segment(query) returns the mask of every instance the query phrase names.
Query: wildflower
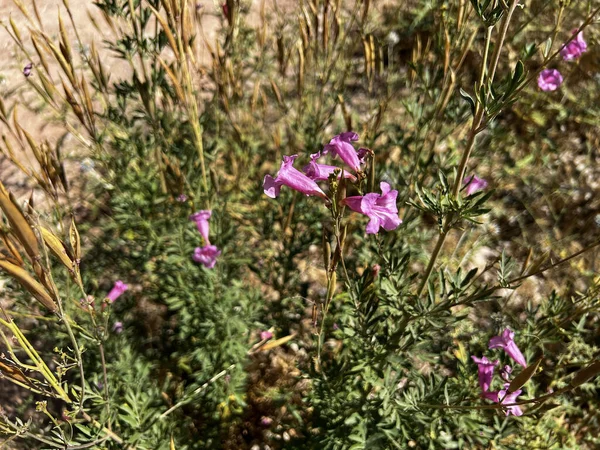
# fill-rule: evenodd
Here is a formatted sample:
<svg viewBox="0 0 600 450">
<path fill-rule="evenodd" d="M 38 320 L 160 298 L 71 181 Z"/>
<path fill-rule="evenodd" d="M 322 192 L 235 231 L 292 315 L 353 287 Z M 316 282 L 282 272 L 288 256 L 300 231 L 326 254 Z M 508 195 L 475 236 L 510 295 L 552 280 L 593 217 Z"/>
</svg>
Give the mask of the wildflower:
<svg viewBox="0 0 600 450">
<path fill-rule="evenodd" d="M 118 321 L 113 324 L 113 331 L 118 334 L 122 333 L 123 329 L 123 323 L 119 321 Z"/>
<path fill-rule="evenodd" d="M 378 275 L 381 269 L 381 266 L 378 264 L 374 264 L 371 269 L 372 271 L 373 278 L 377 278 Z"/>
<path fill-rule="evenodd" d="M 189 216 L 189 220 L 193 221 L 196 223 L 198 230 L 202 236 L 206 245 L 208 246 L 210 245 L 209 236 L 209 224 L 208 222 L 212 214 L 212 210 L 201 210 Z"/>
<path fill-rule="evenodd" d="M 263 185 L 265 194 L 272 198 L 278 197 L 282 185 L 287 186 L 308 196 L 314 195 L 327 199 L 326 195 L 319 187 L 315 181 L 303 173 L 293 167 L 293 164 L 298 155 L 293 155 L 284 157 L 279 171 L 275 179 L 269 175 L 265 175 Z"/>
<path fill-rule="evenodd" d="M 500 371 L 501 376 L 503 380 L 508 381 L 509 381 L 509 378 L 512 372 L 512 367 L 508 365 L 505 365 Z"/>
<path fill-rule="evenodd" d="M 311 154 L 311 162 L 303 168 L 303 172 L 310 178 L 315 181 L 324 181 L 328 180 L 330 175 L 336 170 L 342 171 L 338 167 L 330 165 L 316 163 L 318 162 L 315 161 L 319 158 L 320 154 Z M 344 171 L 344 178 L 347 178 L 353 181 L 357 180 L 355 176 L 348 172 Z M 341 175 L 341 172 L 338 177 L 338 179 Z"/>
<path fill-rule="evenodd" d="M 516 362 L 524 367 L 527 367 L 526 361 L 523 355 L 517 346 L 513 339 L 515 334 L 507 327 L 503 332 L 501 336 L 496 336 L 491 338 L 489 342 L 489 349 L 501 348 Z"/>
<path fill-rule="evenodd" d="M 517 401 L 517 397 L 522 393 L 522 390 L 517 390 L 511 393 L 508 393 L 509 384 L 508 383 L 504 385 L 504 389 L 500 390 L 501 391 L 487 392 L 483 393 L 482 396 L 496 403 L 499 403 L 505 405 L 509 405 L 514 403 Z M 512 414 L 516 416 L 520 416 L 523 415 L 523 411 L 521 409 L 517 404 L 512 406 L 507 406 L 505 414 L 508 416 Z"/>
<path fill-rule="evenodd" d="M 273 337 L 273 333 L 267 330 L 260 332 L 260 339 L 263 340 L 267 340 L 272 338 Z"/>
<path fill-rule="evenodd" d="M 377 234 L 381 226 L 388 231 L 395 230 L 402 222 L 398 215 L 398 210 L 396 204 L 398 190 L 391 190 L 390 185 L 386 182 L 381 182 L 380 187 L 383 194 L 369 193 L 363 196 L 358 196 L 348 197 L 343 201 L 350 209 L 368 216 L 370 220 L 366 228 L 367 234 Z"/>
<path fill-rule="evenodd" d="M 203 264 L 206 268 L 211 269 L 215 266 L 217 257 L 220 256 L 221 252 L 216 246 L 212 245 L 207 245 L 201 248 L 199 247 L 196 248 L 192 257 L 194 261 L 198 262 Z"/>
<path fill-rule="evenodd" d="M 487 392 L 491 385 L 495 366 L 499 363 L 499 359 L 492 362 L 488 360 L 485 356 L 479 358 L 475 356 L 472 356 L 473 361 L 478 365 L 478 372 L 479 384 L 481 388 L 483 393 Z"/>
<path fill-rule="evenodd" d="M 109 303 L 112 303 L 120 297 L 124 292 L 128 290 L 128 285 L 121 281 L 121 280 L 117 280 L 119 281 L 116 281 L 113 287 L 106 297 Z"/>
<path fill-rule="evenodd" d="M 265 427 L 269 427 L 272 424 L 273 420 L 272 418 L 266 416 L 262 416 L 260 422 L 261 426 Z"/>
<path fill-rule="evenodd" d="M 488 186 L 488 182 L 484 179 L 480 178 L 475 175 L 470 176 L 472 177 L 468 177 L 463 180 L 463 184 L 466 185 L 466 193 L 468 196 L 474 194 L 474 193 L 484 189 Z"/>
<path fill-rule="evenodd" d="M 325 146 L 323 150 L 319 155 L 319 157 L 326 154 L 331 153 L 333 157 L 337 156 L 352 169 L 357 172 L 360 172 L 360 167 L 363 162 L 357 151 L 354 148 L 351 142 L 359 139 L 358 133 L 350 132 L 345 132 L 332 138 L 329 144 Z"/>
<path fill-rule="evenodd" d="M 563 78 L 559 71 L 555 69 L 545 69 L 540 72 L 538 79 L 538 84 L 539 88 L 543 91 L 554 91 L 563 83 Z"/>
<path fill-rule="evenodd" d="M 180 194 L 177 198 L 176 200 L 179 202 L 183 203 L 187 201 L 188 199 L 187 195 L 183 194 Z"/>
<path fill-rule="evenodd" d="M 25 77 L 29 77 L 31 74 L 33 66 L 33 63 L 29 62 L 23 69 L 23 74 Z"/>
<path fill-rule="evenodd" d="M 578 32 L 575 39 L 574 39 L 565 46 L 560 50 L 560 54 L 565 61 L 569 61 L 574 60 L 580 57 L 587 49 L 587 44 L 584 39 L 582 32 Z M 573 30 L 574 35 L 578 30 Z"/>
</svg>

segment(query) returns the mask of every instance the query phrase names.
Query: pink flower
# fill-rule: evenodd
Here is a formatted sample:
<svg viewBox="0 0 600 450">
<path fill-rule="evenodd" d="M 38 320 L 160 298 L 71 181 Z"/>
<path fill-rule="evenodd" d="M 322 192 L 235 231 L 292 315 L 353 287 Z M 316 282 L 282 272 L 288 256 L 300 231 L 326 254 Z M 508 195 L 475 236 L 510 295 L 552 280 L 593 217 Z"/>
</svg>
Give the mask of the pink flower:
<svg viewBox="0 0 600 450">
<path fill-rule="evenodd" d="M 123 329 L 123 323 L 119 321 L 118 321 L 113 324 L 113 331 L 118 334 L 122 333 Z"/>
<path fill-rule="evenodd" d="M 475 175 L 470 176 L 472 177 L 468 177 L 463 180 L 463 184 L 466 185 L 466 193 L 468 196 L 474 193 L 484 189 L 488 186 L 488 182 L 484 179 L 480 178 Z"/>
<path fill-rule="evenodd" d="M 267 330 L 260 332 L 260 339 L 263 340 L 267 340 L 272 338 L 273 337 L 273 333 Z"/>
<path fill-rule="evenodd" d="M 128 290 L 128 285 L 124 283 L 120 280 L 119 280 L 115 282 L 114 286 L 111 290 L 107 295 L 106 297 L 110 304 L 111 303 L 112 303 L 120 297 L 124 292 Z"/>
<path fill-rule="evenodd" d="M 522 390 L 517 390 L 512 393 L 508 393 L 509 384 L 508 383 L 504 385 L 504 389 L 499 391 L 490 392 L 486 392 L 482 394 L 482 396 L 496 403 L 500 403 L 504 405 L 509 405 L 514 403 L 517 401 L 517 397 L 522 393 Z M 523 415 L 523 411 L 521 409 L 517 404 L 512 406 L 507 406 L 505 414 L 508 416 L 512 414 L 516 416 L 520 416 Z"/>
<path fill-rule="evenodd" d="M 336 170 L 341 170 L 340 168 L 335 166 L 317 163 L 316 161 L 320 156 L 320 154 L 312 154 L 311 157 L 311 162 L 303 168 L 304 173 L 310 178 L 316 181 L 324 181 L 328 180 L 330 175 Z M 344 178 L 347 178 L 353 181 L 357 180 L 355 176 L 348 172 L 344 171 Z M 341 172 L 338 177 L 341 176 Z"/>
<path fill-rule="evenodd" d="M 187 195 L 183 194 L 182 194 L 177 197 L 177 201 L 182 203 L 187 201 L 188 199 Z"/>
<path fill-rule="evenodd" d="M 582 32 L 579 32 L 575 38 L 564 47 L 560 50 L 560 54 L 565 61 L 569 61 L 574 60 L 580 57 L 587 49 L 587 44 L 584 39 Z M 573 30 L 574 35 L 578 30 Z"/>
<path fill-rule="evenodd" d="M 198 230 L 202 236 L 206 245 L 210 245 L 209 236 L 209 224 L 208 222 L 213 212 L 209 210 L 201 210 L 189 216 L 189 220 L 193 221 L 196 223 Z"/>
<path fill-rule="evenodd" d="M 499 363 L 499 360 L 495 360 L 494 362 L 489 361 L 484 355 L 481 359 L 475 356 L 472 356 L 473 361 L 478 365 L 478 373 L 479 383 L 483 393 L 487 392 L 491 385 L 493 377 L 494 371 L 495 366 Z"/>
<path fill-rule="evenodd" d="M 33 65 L 33 63 L 29 62 L 23 69 L 23 74 L 26 78 L 30 76 L 32 71 Z"/>
<path fill-rule="evenodd" d="M 212 245 L 207 245 L 201 248 L 200 247 L 196 248 L 192 257 L 194 261 L 203 264 L 206 268 L 211 269 L 215 266 L 217 258 L 221 254 L 221 250 L 219 250 L 216 246 Z"/>
<path fill-rule="evenodd" d="M 263 185 L 265 194 L 272 198 L 278 197 L 282 185 L 287 186 L 308 196 L 315 195 L 325 199 L 327 198 L 326 194 L 320 189 L 316 182 L 303 173 L 293 167 L 293 164 L 298 155 L 284 156 L 279 172 L 275 178 L 269 175 L 265 175 Z"/>
<path fill-rule="evenodd" d="M 539 88 L 543 91 L 554 91 L 559 88 L 563 81 L 563 78 L 559 71 L 555 69 L 545 69 L 540 72 L 538 79 L 538 84 Z"/>
<path fill-rule="evenodd" d="M 337 156 L 353 170 L 357 172 L 360 171 L 360 165 L 364 162 L 360 156 L 364 157 L 365 151 L 359 154 L 354 148 L 351 142 L 359 139 L 358 133 L 350 132 L 345 132 L 332 138 L 328 145 L 324 147 L 323 151 L 319 153 L 317 157 L 331 153 L 333 157 Z"/>
<path fill-rule="evenodd" d="M 390 190 L 390 185 L 386 182 L 381 182 L 380 187 L 383 194 L 369 193 L 363 196 L 358 196 L 348 197 L 343 201 L 350 209 L 368 216 L 370 220 L 366 228 L 367 234 L 377 234 L 381 226 L 388 231 L 395 230 L 402 222 L 398 215 L 398 210 L 396 204 L 398 190 Z"/>
<path fill-rule="evenodd" d="M 516 362 L 524 367 L 528 367 L 527 366 L 525 358 L 520 350 L 517 346 L 513 339 L 515 334 L 507 327 L 503 332 L 501 336 L 496 336 L 491 338 L 489 342 L 489 349 L 501 348 Z"/>
<path fill-rule="evenodd" d="M 508 365 L 505 365 L 500 371 L 501 376 L 503 380 L 508 382 L 511 374 L 512 372 L 512 367 Z"/>
</svg>

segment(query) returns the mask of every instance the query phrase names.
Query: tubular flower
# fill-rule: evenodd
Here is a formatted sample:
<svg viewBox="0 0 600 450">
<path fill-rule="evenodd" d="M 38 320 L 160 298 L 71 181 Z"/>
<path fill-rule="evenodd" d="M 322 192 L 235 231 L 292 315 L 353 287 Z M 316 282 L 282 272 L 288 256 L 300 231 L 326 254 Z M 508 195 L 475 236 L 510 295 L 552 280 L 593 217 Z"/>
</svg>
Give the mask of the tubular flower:
<svg viewBox="0 0 600 450">
<path fill-rule="evenodd" d="M 576 37 L 563 48 L 560 50 L 560 54 L 565 61 L 569 61 L 574 60 L 580 57 L 587 49 L 587 44 L 583 37 L 583 33 L 579 32 Z M 577 30 L 573 30 L 573 34 L 575 34 Z"/>
<path fill-rule="evenodd" d="M 335 170 L 340 170 L 341 173 L 340 168 L 335 166 L 317 163 L 316 160 L 319 158 L 320 154 L 311 154 L 311 162 L 303 168 L 303 172 L 310 178 L 315 181 L 327 181 L 329 177 Z M 353 181 L 357 180 L 355 176 L 348 172 L 344 171 L 344 178 L 347 178 Z"/>
<path fill-rule="evenodd" d="M 212 245 L 207 245 L 201 248 L 199 247 L 196 248 L 192 257 L 194 261 L 203 264 L 206 268 L 210 269 L 214 268 L 217 259 L 221 252 L 216 246 Z"/>
<path fill-rule="evenodd" d="M 303 173 L 293 167 L 293 164 L 298 155 L 293 155 L 284 157 L 279 171 L 275 179 L 269 175 L 264 176 L 263 186 L 265 194 L 271 198 L 275 198 L 279 195 L 281 186 L 284 185 L 289 187 L 308 196 L 314 195 L 326 199 L 326 195 L 319 187 L 315 181 Z"/>
<path fill-rule="evenodd" d="M 485 356 L 479 358 L 475 356 L 472 356 L 473 361 L 478 365 L 478 373 L 479 383 L 483 393 L 487 392 L 491 385 L 495 366 L 499 364 L 499 360 L 495 360 L 494 362 L 489 361 Z"/>
<path fill-rule="evenodd" d="M 329 144 L 325 146 L 323 150 L 319 155 L 319 156 L 331 153 L 333 157 L 339 156 L 340 159 L 352 169 L 357 172 L 360 171 L 360 167 L 363 162 L 360 157 L 365 155 L 363 153 L 359 154 L 350 142 L 357 141 L 359 138 L 358 134 L 351 132 L 345 132 L 332 138 Z"/>
<path fill-rule="evenodd" d="M 398 215 L 398 210 L 396 204 L 398 190 L 391 190 L 390 185 L 386 182 L 381 182 L 380 187 L 383 194 L 369 193 L 363 196 L 359 196 L 347 197 L 343 202 L 351 209 L 364 215 L 368 216 L 370 220 L 366 228 L 367 234 L 377 234 L 381 226 L 388 231 L 395 230 L 402 222 Z"/>
<path fill-rule="evenodd" d="M 516 362 L 522 366 L 527 367 L 525 358 L 520 350 L 514 341 L 514 333 L 507 327 L 503 332 L 501 336 L 496 336 L 491 338 L 489 342 L 489 349 L 501 348 Z"/>
<path fill-rule="evenodd" d="M 195 222 L 197 226 L 198 230 L 202 236 L 206 245 L 210 245 L 209 236 L 209 224 L 208 222 L 212 214 L 212 210 L 201 210 L 189 216 L 190 220 Z"/>
<path fill-rule="evenodd" d="M 545 69 L 540 72 L 537 82 L 539 87 L 542 91 L 554 91 L 558 89 L 563 82 L 563 78 L 559 71 L 555 69 Z"/>
<path fill-rule="evenodd" d="M 483 393 L 482 396 L 496 403 L 499 403 L 505 405 L 509 405 L 514 403 L 517 401 L 517 397 L 522 393 L 522 390 L 517 390 L 511 393 L 508 393 L 509 384 L 507 383 L 502 390 L 498 391 L 490 392 Z M 505 414 L 508 416 L 512 414 L 516 416 L 520 416 L 523 415 L 523 411 L 521 409 L 517 404 L 512 406 L 507 406 Z"/>
<path fill-rule="evenodd" d="M 112 303 L 126 291 L 128 290 L 128 285 L 124 283 L 120 280 L 119 280 L 115 282 L 114 286 L 111 290 L 107 295 L 106 298 L 109 302 L 110 303 Z"/>
<path fill-rule="evenodd" d="M 466 185 L 466 194 L 469 196 L 479 191 L 484 189 L 488 186 L 488 182 L 484 179 L 480 178 L 475 175 L 470 176 L 464 179 L 463 184 Z"/>
</svg>

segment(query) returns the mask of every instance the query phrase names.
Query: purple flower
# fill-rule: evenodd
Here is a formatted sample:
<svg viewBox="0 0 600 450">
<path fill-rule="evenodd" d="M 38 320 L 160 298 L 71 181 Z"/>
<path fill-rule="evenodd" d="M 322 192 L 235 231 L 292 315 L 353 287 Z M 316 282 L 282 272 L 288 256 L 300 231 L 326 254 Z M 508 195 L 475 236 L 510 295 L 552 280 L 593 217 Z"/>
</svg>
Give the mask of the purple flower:
<svg viewBox="0 0 600 450">
<path fill-rule="evenodd" d="M 323 150 L 318 157 L 331 153 L 333 157 L 339 156 L 341 160 L 345 163 L 352 169 L 357 172 L 360 171 L 360 166 L 363 162 L 351 143 L 353 141 L 357 141 L 359 138 L 358 134 L 351 132 L 345 132 L 332 138 L 329 144 L 325 146 Z M 361 152 L 361 156 L 364 156 L 365 152 Z"/>
<path fill-rule="evenodd" d="M 512 367 L 508 365 L 505 365 L 500 371 L 501 376 L 503 380 L 508 382 L 509 380 L 509 378 L 512 372 Z"/>
<path fill-rule="evenodd" d="M 119 321 L 118 321 L 113 324 L 113 331 L 118 334 L 122 333 L 123 329 L 123 323 Z"/>
<path fill-rule="evenodd" d="M 298 155 L 291 156 L 284 156 L 279 172 L 275 178 L 269 175 L 265 175 L 263 185 L 265 194 L 272 198 L 278 197 L 282 185 L 287 186 L 308 196 L 315 195 L 327 199 L 326 195 L 319 187 L 315 181 L 303 173 L 293 167 L 293 164 Z"/>
<path fill-rule="evenodd" d="M 128 290 L 128 285 L 123 282 L 119 280 L 115 282 L 114 286 L 111 290 L 107 295 L 106 297 L 110 304 L 111 303 L 112 303 L 126 291 Z"/>
<path fill-rule="evenodd" d="M 485 356 L 479 358 L 475 356 L 472 356 L 473 361 L 478 365 L 478 373 L 479 383 L 483 393 L 487 392 L 491 385 L 495 367 L 499 362 L 499 360 L 495 360 L 494 362 L 489 361 Z"/>
<path fill-rule="evenodd" d="M 265 427 L 269 427 L 272 424 L 273 420 L 272 418 L 266 416 L 262 416 L 260 422 L 261 426 Z"/>
<path fill-rule="evenodd" d="M 187 201 L 188 199 L 187 195 L 183 194 L 182 194 L 178 196 L 176 200 L 182 203 Z"/>
<path fill-rule="evenodd" d="M 503 332 L 501 336 L 496 336 L 491 338 L 489 342 L 489 349 L 501 348 L 516 362 L 524 367 L 527 367 L 526 360 L 514 341 L 514 333 L 507 327 Z"/>
<path fill-rule="evenodd" d="M 339 325 L 337 323 L 333 323 L 333 327 L 332 325 L 334 331 L 337 330 L 339 330 Z"/>
<path fill-rule="evenodd" d="M 377 234 L 381 226 L 388 231 L 395 230 L 402 222 L 398 215 L 398 210 L 396 204 L 398 190 L 391 190 L 390 185 L 386 182 L 381 182 L 380 187 L 383 194 L 369 193 L 363 196 L 358 196 L 348 197 L 343 201 L 350 209 L 368 216 L 370 220 L 366 228 L 367 234 Z"/>
<path fill-rule="evenodd" d="M 206 245 L 210 245 L 209 236 L 209 224 L 208 222 L 213 212 L 209 210 L 201 210 L 189 216 L 189 220 L 193 221 L 196 223 L 198 230 L 202 236 Z"/>
<path fill-rule="evenodd" d="M 484 189 L 488 186 L 488 182 L 484 179 L 480 178 L 475 175 L 470 176 L 472 177 L 468 177 L 463 180 L 463 184 L 466 185 L 466 194 L 469 196 L 476 192 Z"/>
<path fill-rule="evenodd" d="M 500 403 L 504 405 L 509 405 L 514 403 L 517 401 L 517 397 L 522 393 L 522 390 L 517 390 L 512 393 L 508 393 L 509 384 L 507 383 L 502 390 L 498 391 L 490 392 L 483 393 L 482 396 L 496 403 Z M 520 416 L 523 415 L 523 411 L 521 409 L 517 404 L 512 406 L 507 406 L 505 414 L 508 416 L 512 414 L 516 416 Z"/>
<path fill-rule="evenodd" d="M 563 78 L 559 71 L 555 69 L 545 69 L 540 72 L 538 79 L 538 84 L 539 88 L 543 91 L 554 91 L 563 83 Z"/>
<path fill-rule="evenodd" d="M 31 74 L 33 66 L 33 63 L 29 62 L 23 69 L 23 74 L 25 77 L 29 77 Z"/>
<path fill-rule="evenodd" d="M 341 172 L 340 168 L 335 166 L 317 163 L 316 161 L 320 156 L 320 154 L 311 154 L 311 162 L 303 168 L 304 173 L 313 180 L 318 181 L 324 181 L 328 180 L 330 175 L 336 170 L 340 170 Z M 344 171 L 344 177 L 349 179 L 353 181 L 357 180 L 355 176 L 348 172 Z M 341 174 L 337 177 L 341 176 Z"/>
<path fill-rule="evenodd" d="M 267 330 L 260 332 L 260 339 L 263 340 L 267 340 L 272 338 L 273 337 L 273 333 Z"/>
<path fill-rule="evenodd" d="M 574 60 L 580 57 L 587 49 L 587 44 L 584 39 L 582 32 L 578 32 L 576 37 L 564 47 L 560 50 L 560 54 L 565 61 L 569 61 Z M 574 35 L 578 30 L 573 30 Z"/>
<path fill-rule="evenodd" d="M 215 266 L 217 257 L 220 256 L 221 252 L 216 246 L 212 245 L 207 245 L 201 248 L 199 247 L 196 248 L 192 257 L 194 261 L 198 262 L 203 264 L 206 268 L 211 269 Z"/>
</svg>

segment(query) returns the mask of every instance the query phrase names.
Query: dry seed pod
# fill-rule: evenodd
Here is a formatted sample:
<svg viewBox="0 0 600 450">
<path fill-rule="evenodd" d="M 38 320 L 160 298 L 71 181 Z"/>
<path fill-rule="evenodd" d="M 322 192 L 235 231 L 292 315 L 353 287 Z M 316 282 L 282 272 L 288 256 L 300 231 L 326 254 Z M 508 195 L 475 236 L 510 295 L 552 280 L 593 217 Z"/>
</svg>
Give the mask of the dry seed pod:
<svg viewBox="0 0 600 450">
<path fill-rule="evenodd" d="M 70 226 L 69 231 L 69 236 L 71 247 L 73 250 L 75 260 L 78 261 L 81 259 L 81 253 L 80 236 L 77 229 L 75 224 L 74 217 L 72 217 Z"/>
<path fill-rule="evenodd" d="M 20 266 L 23 266 L 24 262 L 17 248 L 12 241 L 9 235 L 4 231 L 0 230 L 0 237 L 4 243 L 6 248 L 13 258 L 13 262 Z"/>
<path fill-rule="evenodd" d="M 56 312 L 57 307 L 50 295 L 42 285 L 38 282 L 26 271 L 22 268 L 5 260 L 0 260 L 0 269 L 4 270 L 7 274 L 17 281 L 20 285 L 33 295 L 42 305 L 52 312 Z"/>
<path fill-rule="evenodd" d="M 26 377 L 21 370 L 16 367 L 12 367 L 1 362 L 0 363 L 0 374 L 21 383 L 29 384 L 29 380 Z"/>
<path fill-rule="evenodd" d="M 50 250 L 61 262 L 67 269 L 72 270 L 73 266 L 73 262 L 68 256 L 64 245 L 59 238 L 46 228 L 40 226 L 40 231 L 44 241 L 46 245 Z"/>
<path fill-rule="evenodd" d="M 37 239 L 33 230 L 25 218 L 21 210 L 14 199 L 5 188 L 1 181 L 0 183 L 0 206 L 7 218 L 11 226 L 12 231 L 22 245 L 32 261 L 39 257 L 39 249 Z"/>
<path fill-rule="evenodd" d="M 328 303 L 333 297 L 337 286 L 337 276 L 336 271 L 332 272 L 327 292 L 327 296 L 326 298 Z"/>
</svg>

